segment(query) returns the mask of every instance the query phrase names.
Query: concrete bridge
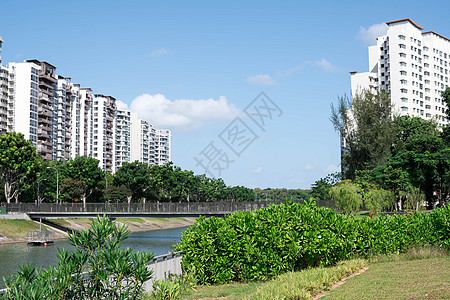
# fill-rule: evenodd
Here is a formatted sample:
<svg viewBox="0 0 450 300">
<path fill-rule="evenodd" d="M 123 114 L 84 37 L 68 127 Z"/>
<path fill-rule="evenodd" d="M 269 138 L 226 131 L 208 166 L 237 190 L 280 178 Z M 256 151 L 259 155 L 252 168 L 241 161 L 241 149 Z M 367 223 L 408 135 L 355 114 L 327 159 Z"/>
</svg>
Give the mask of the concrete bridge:
<svg viewBox="0 0 450 300">
<path fill-rule="evenodd" d="M 253 202 L 200 202 L 188 203 L 184 202 L 180 203 L 167 202 L 159 203 L 88 203 L 84 205 L 82 203 L 60 204 L 51 203 L 31 204 L 22 203 L 16 204 L 6 204 L 6 210 L 8 214 L 15 213 L 26 213 L 31 219 L 60 218 L 93 218 L 99 215 L 106 215 L 112 218 L 136 218 L 140 217 L 145 218 L 168 218 L 197 217 L 201 216 L 212 217 L 210 216 L 221 217 L 239 211 L 250 211 L 270 206 L 270 205 L 283 203 L 283 201 L 255 201 Z"/>
</svg>

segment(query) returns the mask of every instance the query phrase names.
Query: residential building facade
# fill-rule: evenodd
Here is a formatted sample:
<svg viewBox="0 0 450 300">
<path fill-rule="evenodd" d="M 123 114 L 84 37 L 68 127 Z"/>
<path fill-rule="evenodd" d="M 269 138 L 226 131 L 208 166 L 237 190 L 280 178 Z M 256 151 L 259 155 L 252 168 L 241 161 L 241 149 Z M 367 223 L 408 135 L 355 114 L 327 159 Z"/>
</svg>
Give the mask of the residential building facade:
<svg viewBox="0 0 450 300">
<path fill-rule="evenodd" d="M 397 115 L 407 115 L 420 117 L 426 119 L 435 119 L 440 126 L 448 125 L 448 121 L 445 116 L 446 104 L 442 101 L 441 92 L 449 86 L 450 68 L 450 39 L 433 31 L 427 31 L 410 19 L 403 19 L 385 23 L 389 26 L 387 34 L 377 38 L 377 45 L 369 47 L 369 72 L 362 73 L 350 72 L 351 78 L 352 95 L 364 89 L 373 90 L 384 89 L 390 92 L 392 104 Z"/>
<path fill-rule="evenodd" d="M 115 122 L 117 113 L 116 104 L 116 99 L 111 96 L 107 96 L 100 94 L 95 94 L 94 98 L 93 111 L 93 157 L 99 160 L 99 167 L 107 171 L 114 172 L 115 170 L 115 151 L 116 129 L 116 122 Z"/>
<path fill-rule="evenodd" d="M 117 110 L 116 127 L 116 137 L 115 152 L 116 156 L 115 165 L 115 170 L 119 169 L 125 162 L 130 162 L 131 158 L 131 116 L 133 113 L 129 110 Z"/>
<path fill-rule="evenodd" d="M 138 118 L 136 113 L 126 110 L 117 110 L 115 97 L 98 94 L 94 94 L 91 88 L 83 88 L 79 84 L 73 83 L 71 78 L 56 74 L 56 67 L 46 61 L 32 60 L 27 60 L 21 63 L 11 62 L 8 67 L 2 65 L 0 56 L 0 134 L 10 131 L 15 131 L 23 133 L 25 138 L 30 140 L 44 160 L 66 160 L 73 159 L 78 156 L 90 156 L 98 159 L 100 168 L 113 173 L 126 162 L 139 161 L 148 164 L 163 164 L 170 161 L 171 134 L 170 130 L 159 130 L 149 123 Z M 3 40 L 0 36 L 0 55 L 2 49 Z"/>
</svg>

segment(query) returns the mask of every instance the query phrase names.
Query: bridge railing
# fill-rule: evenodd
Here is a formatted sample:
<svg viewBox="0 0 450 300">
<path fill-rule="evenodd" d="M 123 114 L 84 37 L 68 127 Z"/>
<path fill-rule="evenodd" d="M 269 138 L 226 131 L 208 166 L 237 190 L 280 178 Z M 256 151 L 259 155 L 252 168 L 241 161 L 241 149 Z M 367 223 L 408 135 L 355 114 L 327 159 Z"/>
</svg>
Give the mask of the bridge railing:
<svg viewBox="0 0 450 300">
<path fill-rule="evenodd" d="M 93 213 L 111 213 L 109 212 L 136 213 L 156 212 L 165 213 L 199 213 L 204 212 L 215 213 L 228 213 L 238 211 L 250 211 L 270 206 L 270 205 L 284 203 L 284 201 L 255 201 L 241 202 L 220 201 L 216 202 L 171 202 L 149 203 L 88 203 L 84 205 L 81 203 L 66 203 L 62 204 L 48 203 L 35 204 L 29 203 L 14 203 L 6 204 L 7 213 L 28 213 L 33 212 L 78 213 L 82 212 Z M 320 201 L 316 201 L 318 206 L 334 207 L 334 201 Z"/>
<path fill-rule="evenodd" d="M 88 203 L 84 205 L 80 203 L 57 204 L 53 203 L 42 203 L 37 205 L 28 203 L 22 203 L 16 204 L 14 203 L 6 204 L 7 213 L 51 212 L 70 213 L 90 212 L 107 213 L 111 212 L 138 213 L 150 212 L 171 213 L 194 213 L 209 212 L 226 213 L 238 211 L 249 211 L 270 206 L 270 205 L 283 203 L 283 201 L 256 201 L 254 202 L 183 202 L 139 203 Z"/>
</svg>

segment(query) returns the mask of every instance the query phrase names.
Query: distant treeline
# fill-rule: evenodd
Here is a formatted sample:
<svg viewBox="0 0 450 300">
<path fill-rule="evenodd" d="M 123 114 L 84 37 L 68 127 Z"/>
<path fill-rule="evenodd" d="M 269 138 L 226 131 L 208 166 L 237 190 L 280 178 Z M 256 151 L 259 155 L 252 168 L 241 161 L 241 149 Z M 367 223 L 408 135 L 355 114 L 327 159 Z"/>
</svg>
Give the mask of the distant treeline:
<svg viewBox="0 0 450 300">
<path fill-rule="evenodd" d="M 29 140 L 25 140 L 21 133 L 9 132 L 0 136 L 0 185 L 3 190 L 0 197 L 0 202 L 84 202 L 192 202 L 225 201 L 235 201 L 304 200 L 309 198 L 309 191 L 303 190 L 271 189 L 253 189 L 242 186 L 227 186 L 221 178 L 216 179 L 201 175 L 197 175 L 192 171 L 184 170 L 170 163 L 160 166 L 153 166 L 138 162 L 125 163 L 113 174 L 103 171 L 99 166 L 99 161 L 91 157 L 80 156 L 68 161 L 43 161 L 41 157 L 37 155 L 35 149 Z"/>
</svg>

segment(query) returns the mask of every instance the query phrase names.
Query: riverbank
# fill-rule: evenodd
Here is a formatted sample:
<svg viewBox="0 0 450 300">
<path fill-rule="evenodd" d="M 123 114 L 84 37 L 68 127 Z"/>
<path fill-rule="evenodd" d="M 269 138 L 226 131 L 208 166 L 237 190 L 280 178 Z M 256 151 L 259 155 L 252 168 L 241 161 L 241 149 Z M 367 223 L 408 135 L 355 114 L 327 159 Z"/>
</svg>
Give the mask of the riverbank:
<svg viewBox="0 0 450 300">
<path fill-rule="evenodd" d="M 120 225 L 125 224 L 131 232 L 139 232 L 182 227 L 194 225 L 195 218 L 120 218 L 115 221 Z M 0 244 L 22 243 L 27 242 L 27 232 L 35 230 L 39 230 L 40 226 L 39 222 L 23 219 L 0 219 Z M 52 222 L 69 230 L 81 231 L 90 227 L 91 223 L 91 219 L 87 218 L 68 218 L 66 219 L 48 219 Z M 68 236 L 67 232 L 42 224 L 42 230 L 48 230 L 53 232 L 55 240 L 66 239 Z"/>
</svg>

